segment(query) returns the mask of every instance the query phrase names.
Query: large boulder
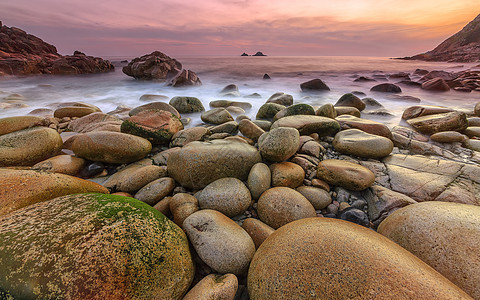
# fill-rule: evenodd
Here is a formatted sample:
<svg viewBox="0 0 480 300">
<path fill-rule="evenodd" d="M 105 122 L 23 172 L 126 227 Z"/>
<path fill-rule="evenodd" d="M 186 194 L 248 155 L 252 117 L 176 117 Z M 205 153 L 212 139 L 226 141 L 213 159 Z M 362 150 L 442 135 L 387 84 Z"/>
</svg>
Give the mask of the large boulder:
<svg viewBox="0 0 480 300">
<path fill-rule="evenodd" d="M 133 77 L 137 79 L 151 79 L 162 80 L 164 81 L 174 77 L 180 72 L 182 68 L 182 64 L 175 59 L 171 58 L 165 54 L 158 51 L 155 51 L 151 53 L 131 60 L 127 66 L 123 67 L 122 71 L 127 75 Z"/>
<path fill-rule="evenodd" d="M 74 120 L 69 122 L 68 129 L 75 132 L 84 133 L 94 131 L 109 131 L 120 132 L 122 121 L 116 117 L 106 114 L 100 112 L 96 112 Z"/>
<path fill-rule="evenodd" d="M 377 92 L 392 93 L 401 93 L 402 91 L 400 87 L 394 84 L 390 83 L 380 83 L 382 84 L 375 85 L 375 86 L 371 88 L 371 91 Z"/>
<path fill-rule="evenodd" d="M 167 103 L 163 102 L 152 102 L 136 107 L 129 111 L 129 116 L 133 116 L 143 111 L 148 110 L 159 110 L 168 111 L 175 115 L 176 117 L 181 118 L 180 114 L 174 107 Z"/>
<path fill-rule="evenodd" d="M 41 172 L 30 170 L 22 170 L 0 169 L 0 215 L 8 214 L 16 210 L 33 204 L 69 194 L 93 192 L 98 193 L 108 193 L 107 189 L 96 183 L 71 176 L 62 174 Z"/>
<path fill-rule="evenodd" d="M 450 89 L 449 85 L 447 83 L 444 79 L 440 78 L 437 77 L 429 80 L 423 83 L 422 82 L 421 88 L 426 90 L 439 91 L 449 91 Z"/>
<path fill-rule="evenodd" d="M 274 103 L 286 106 L 289 106 L 293 104 L 293 96 L 282 92 L 278 92 L 274 94 L 267 100 L 266 104 L 267 103 Z"/>
<path fill-rule="evenodd" d="M 239 275 L 246 272 L 255 252 L 255 244 L 247 232 L 232 220 L 221 213 L 210 209 L 205 209 L 193 213 L 184 220 L 183 225 L 191 243 L 202 260 L 215 271 L 222 274 L 231 273 Z"/>
<path fill-rule="evenodd" d="M 139 201 L 128 197 L 98 194 L 76 194 L 37 204 L 0 218 L 0 297 L 19 299 L 166 299 L 180 299 L 185 293 L 193 280 L 194 268 L 187 239 L 182 230 L 158 211 Z"/>
<path fill-rule="evenodd" d="M 61 151 L 63 143 L 61 137 L 58 132 L 50 128 L 44 127 L 34 127 L 16 131 L 2 135 L 0 135 L 0 167 L 15 166 L 31 166 L 39 162 L 56 155 Z"/>
<path fill-rule="evenodd" d="M 381 136 L 392 139 L 392 134 L 389 128 L 385 124 L 378 122 L 366 119 L 360 118 L 350 115 L 342 115 L 335 118 L 340 124 L 342 129 L 359 129 L 367 133 L 373 134 Z"/>
<path fill-rule="evenodd" d="M 75 136 L 72 144 L 71 145 L 71 149 L 77 156 L 94 161 L 118 164 L 125 163 L 130 163 L 144 158 L 151 150 L 152 146 L 149 141 L 141 137 L 123 133 L 103 131 L 96 131 Z"/>
<path fill-rule="evenodd" d="M 170 112 L 162 110 L 144 110 L 130 117 L 123 122 L 121 126 L 121 132 L 139 136 L 147 139 L 153 144 L 168 145 L 174 134 L 185 128 L 179 118 Z"/>
<path fill-rule="evenodd" d="M 461 131 L 465 130 L 468 126 L 467 118 L 465 113 L 461 112 L 448 112 L 450 113 L 445 113 L 428 115 L 407 120 L 407 123 L 413 127 L 418 131 L 425 134 L 432 134 L 443 131 Z"/>
<path fill-rule="evenodd" d="M 254 147 L 244 143 L 234 141 L 216 140 L 209 142 L 192 142 L 186 145 L 180 150 L 170 154 L 167 164 L 169 175 L 184 187 L 192 189 L 201 189 L 217 179 L 228 177 L 234 177 L 244 181 L 246 180 L 250 171 L 254 164 L 261 162 L 260 152 Z"/>
<path fill-rule="evenodd" d="M 358 164 L 342 160 L 332 159 L 320 161 L 317 170 L 317 177 L 332 185 L 343 187 L 349 190 L 356 191 L 361 191 L 373 185 L 375 178 L 374 173 L 365 167 Z"/>
<path fill-rule="evenodd" d="M 323 218 L 309 218 L 290 223 L 278 229 L 265 240 L 255 254 L 248 271 L 248 289 L 251 299 L 423 299 L 471 299 L 468 295 L 425 263 L 395 243 L 369 229 L 345 221 Z"/>
<path fill-rule="evenodd" d="M 263 158 L 270 161 L 276 162 L 280 162 L 286 160 L 295 154 L 299 147 L 299 143 L 300 135 L 297 129 L 293 128 L 283 127 L 273 128 L 271 131 L 262 134 L 258 140 L 258 148 Z"/>
<path fill-rule="evenodd" d="M 293 116 L 288 116 L 280 119 L 274 122 L 271 127 L 273 129 L 279 127 L 288 127 L 295 128 L 299 131 L 300 135 L 309 135 L 313 133 L 317 133 L 321 136 L 328 136 L 336 134 L 340 129 L 340 125 L 337 121 L 330 118 L 318 116 L 306 115 L 295 115 Z"/>
<path fill-rule="evenodd" d="M 391 140 L 385 137 L 367 133 L 358 129 L 347 129 L 336 134 L 333 143 L 334 148 L 339 152 L 344 154 L 356 156 L 364 158 L 382 158 L 387 156 L 392 152 L 394 144 Z"/>
<path fill-rule="evenodd" d="M 477 251 L 480 247 L 480 207 L 463 204 L 440 202 L 425 202 L 407 206 L 398 210 L 385 219 L 378 228 L 378 232 L 397 243 L 421 259 L 476 299 L 480 299 L 480 257 Z"/>
<path fill-rule="evenodd" d="M 308 81 L 301 84 L 300 86 L 302 91 L 306 92 L 309 91 L 328 91 L 331 89 L 320 79 L 315 79 Z"/>
<path fill-rule="evenodd" d="M 36 116 L 18 116 L 14 117 L 9 117 L 0 119 L 0 135 L 2 135 L 28 128 L 37 126 L 42 125 L 44 118 Z"/>
<path fill-rule="evenodd" d="M 417 105 L 409 107 L 403 112 L 402 116 L 402 119 L 406 120 L 410 119 L 429 115 L 445 113 L 454 112 L 454 110 L 450 108 L 441 106 L 421 105 Z"/>
<path fill-rule="evenodd" d="M 354 107 L 361 111 L 365 109 L 366 105 L 360 98 L 355 95 L 351 93 L 347 93 L 347 94 L 342 95 L 340 99 L 336 102 L 335 106 L 341 106 Z"/>
<path fill-rule="evenodd" d="M 202 103 L 198 98 L 192 97 L 186 97 L 176 96 L 171 99 L 169 103 L 172 106 L 181 114 L 186 113 L 192 113 L 201 112 L 205 110 L 205 109 Z"/>
<path fill-rule="evenodd" d="M 190 70 L 186 70 L 184 69 L 172 79 L 169 84 L 170 85 L 174 87 L 179 87 L 194 86 L 201 85 L 202 83 L 196 73 Z"/>
</svg>

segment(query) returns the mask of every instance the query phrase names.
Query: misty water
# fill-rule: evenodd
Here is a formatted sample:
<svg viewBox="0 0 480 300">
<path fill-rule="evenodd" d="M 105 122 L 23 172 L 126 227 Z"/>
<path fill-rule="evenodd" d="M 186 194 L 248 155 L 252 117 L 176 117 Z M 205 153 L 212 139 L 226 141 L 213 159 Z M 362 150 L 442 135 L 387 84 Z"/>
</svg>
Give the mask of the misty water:
<svg viewBox="0 0 480 300">
<path fill-rule="evenodd" d="M 387 75 L 402 72 L 412 73 L 418 68 L 429 70 L 442 70 L 453 72 L 474 68 L 474 64 L 442 63 L 396 60 L 385 58 L 360 57 L 182 57 L 176 58 L 182 63 L 184 68 L 195 71 L 203 82 L 203 86 L 184 88 L 174 88 L 160 82 L 136 80 L 123 74 L 119 65 L 114 72 L 104 74 L 60 76 L 43 75 L 23 77 L 5 77 L 0 79 L 0 100 L 12 93 L 18 93 L 25 97 L 24 101 L 29 107 L 22 108 L 0 109 L 0 117 L 24 115 L 37 108 L 46 108 L 55 109 L 59 103 L 65 102 L 80 101 L 96 105 L 104 112 L 108 112 L 120 105 L 135 107 L 146 103 L 138 99 L 145 94 L 156 94 L 169 96 L 197 96 L 208 110 L 210 101 L 224 99 L 249 102 L 254 106 L 245 113 L 253 119 L 258 109 L 273 93 L 281 91 L 293 95 L 295 103 L 306 103 L 317 106 L 327 103 L 335 103 L 343 94 L 354 91 L 364 92 L 367 96 L 376 99 L 394 116 L 365 115 L 362 117 L 383 122 L 390 126 L 400 124 L 400 116 L 405 108 L 418 103 L 392 99 L 390 94 L 370 92 L 372 86 L 385 82 L 396 83 L 399 79 L 374 82 L 353 82 L 359 76 Z M 480 92 L 475 91 L 468 93 L 452 91 L 446 92 L 429 92 L 417 87 L 402 86 L 402 95 L 414 96 L 423 100 L 418 104 L 441 105 L 471 112 L 476 102 L 480 102 Z M 330 87 L 331 91 L 317 94 L 301 93 L 300 83 L 319 77 Z M 231 83 L 238 84 L 241 97 L 220 97 L 219 93 L 223 87 Z M 191 116 L 193 120 L 190 126 L 201 124 L 198 114 Z M 253 93 L 259 93 L 262 98 L 243 98 Z M 112 57 L 108 59 L 114 62 L 129 58 Z M 262 80 L 265 73 L 271 76 L 272 80 Z M 420 77 L 412 77 L 413 81 Z"/>
</svg>

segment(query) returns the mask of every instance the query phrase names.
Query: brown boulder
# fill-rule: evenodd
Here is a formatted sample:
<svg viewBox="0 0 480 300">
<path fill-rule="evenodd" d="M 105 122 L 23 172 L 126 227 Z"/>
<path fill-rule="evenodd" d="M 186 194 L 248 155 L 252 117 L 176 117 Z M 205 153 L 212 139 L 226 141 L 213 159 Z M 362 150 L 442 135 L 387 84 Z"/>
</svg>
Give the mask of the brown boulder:
<svg viewBox="0 0 480 300">
<path fill-rule="evenodd" d="M 462 131 L 466 129 L 468 125 L 467 119 L 465 113 L 459 112 L 449 112 L 451 113 L 446 113 L 430 115 L 414 118 L 407 120 L 407 123 L 414 127 L 418 131 L 425 134 L 431 134 L 443 131 Z"/>
<path fill-rule="evenodd" d="M 448 85 L 444 79 L 440 78 L 434 78 L 422 83 L 422 89 L 436 91 L 449 91 L 450 89 L 449 85 Z"/>
<path fill-rule="evenodd" d="M 350 115 L 342 115 L 335 118 L 340 124 L 342 130 L 347 129 L 359 129 L 367 133 L 373 134 L 381 136 L 392 139 L 392 134 L 389 128 L 384 124 L 377 122 L 365 119 L 360 118 Z"/>
<path fill-rule="evenodd" d="M 349 190 L 356 191 L 360 191 L 372 186 L 375 180 L 375 175 L 368 169 L 358 164 L 342 160 L 331 159 L 321 161 L 318 166 L 317 173 L 318 178 L 325 181 L 331 185 L 343 187 Z"/>
<path fill-rule="evenodd" d="M 182 64 L 176 60 L 158 51 L 155 51 L 151 53 L 131 60 L 127 66 L 123 67 L 122 71 L 127 75 L 133 77 L 137 79 L 153 79 L 166 81 L 168 78 L 172 78 L 180 72 L 182 68 Z"/>
<path fill-rule="evenodd" d="M 0 119 L 0 135 L 2 135 L 17 131 L 28 128 L 37 126 L 42 125 L 44 118 L 35 116 L 17 116 L 15 117 L 9 117 Z"/>
</svg>

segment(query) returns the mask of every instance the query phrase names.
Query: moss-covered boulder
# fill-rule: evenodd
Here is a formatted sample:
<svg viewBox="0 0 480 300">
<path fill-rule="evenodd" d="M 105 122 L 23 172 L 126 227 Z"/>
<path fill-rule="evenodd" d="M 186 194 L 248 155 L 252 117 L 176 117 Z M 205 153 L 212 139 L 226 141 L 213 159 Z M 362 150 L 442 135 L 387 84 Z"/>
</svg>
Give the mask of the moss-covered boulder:
<svg viewBox="0 0 480 300">
<path fill-rule="evenodd" d="M 194 276 L 194 268 L 186 236 L 181 229 L 159 212 L 146 204 L 132 198 L 120 196 L 97 194 L 78 194 L 58 198 L 31 206 L 6 216 L 0 217 L 0 297 L 19 299 L 180 299 L 189 287 Z"/>
<path fill-rule="evenodd" d="M 90 192 L 101 193 L 109 193 L 106 188 L 96 183 L 67 175 L 55 173 L 49 173 L 30 170 L 22 170 L 0 169 L 0 216 L 30 205 L 66 195 L 77 193 L 86 193 Z"/>
<path fill-rule="evenodd" d="M 205 109 L 202 103 L 198 98 L 194 97 L 183 97 L 177 96 L 172 98 L 169 102 L 169 104 L 175 108 L 180 114 L 187 113 L 192 113 L 205 111 Z"/>
<path fill-rule="evenodd" d="M 315 115 L 315 110 L 311 105 L 302 103 L 300 103 L 288 107 L 280 111 L 274 116 L 273 121 L 275 121 L 279 119 L 287 116 L 298 115 Z"/>
<path fill-rule="evenodd" d="M 63 144 L 62 139 L 58 132 L 50 128 L 44 127 L 34 127 L 5 134 L 0 136 L 0 167 L 13 166 L 31 166 L 39 162 L 58 154 L 61 149 Z"/>
<path fill-rule="evenodd" d="M 151 150 L 152 146 L 150 142 L 144 138 L 124 133 L 105 131 L 95 131 L 75 136 L 70 149 L 78 156 L 89 160 L 110 163 L 129 163 L 137 161 L 145 157 Z"/>
<path fill-rule="evenodd" d="M 185 128 L 179 118 L 169 111 L 159 110 L 144 110 L 132 116 L 123 122 L 121 126 L 121 132 L 127 133 L 145 138 L 153 144 L 168 144 L 175 133 Z"/>
<path fill-rule="evenodd" d="M 300 135 L 309 135 L 313 133 L 317 133 L 321 136 L 328 136 L 335 135 L 340 129 L 340 125 L 337 121 L 330 118 L 323 117 L 319 116 L 307 115 L 293 115 L 291 116 L 284 117 L 276 121 L 272 124 L 271 129 L 279 127 L 288 127 L 295 128 L 299 131 Z"/>
</svg>

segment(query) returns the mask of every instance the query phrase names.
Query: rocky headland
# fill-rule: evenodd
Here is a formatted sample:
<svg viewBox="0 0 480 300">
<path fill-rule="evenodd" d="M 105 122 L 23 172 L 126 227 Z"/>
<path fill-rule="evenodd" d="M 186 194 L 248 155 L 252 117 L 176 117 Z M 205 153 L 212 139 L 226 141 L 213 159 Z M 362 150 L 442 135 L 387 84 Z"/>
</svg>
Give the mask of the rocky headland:
<svg viewBox="0 0 480 300">
<path fill-rule="evenodd" d="M 467 62 L 476 62 L 480 61 L 480 15 L 479 15 L 460 31 L 447 39 L 434 49 L 430 51 L 410 57 L 405 57 L 401 59 L 415 60 L 436 61 Z"/>
<path fill-rule="evenodd" d="M 389 113 L 378 101 L 346 93 L 335 102 L 316 107 L 299 101 L 287 93 L 278 92 L 264 99 L 264 104 L 255 112 L 249 100 L 217 100 L 207 103 L 196 97 L 149 95 L 141 96 L 147 103 L 134 108 L 122 107 L 107 113 L 88 103 L 76 102 L 59 105 L 47 116 L 26 115 L 0 119 L 0 298 L 211 299 L 383 298 L 394 299 L 480 299 L 480 258 L 480 103 L 473 103 L 468 111 L 414 103 L 403 112 L 403 125 L 392 127 L 364 118 L 370 113 Z M 480 87 L 480 72 L 468 71 L 457 73 L 417 70 L 411 73 L 397 74 L 393 78 L 412 78 L 427 91 L 461 87 L 473 92 Z M 141 73 L 175 78 L 182 66 L 175 60 L 156 52 L 131 63 L 125 72 L 134 72 L 132 66 L 146 66 Z M 318 77 L 299 85 L 306 95 L 329 92 L 329 87 Z M 402 96 L 399 84 L 372 82 L 372 94 Z M 234 83 L 219 91 L 219 96 L 241 96 L 241 89 Z M 160 61 L 164 69 L 147 68 L 147 60 Z M 204 124 L 191 127 L 190 118 L 199 115 Z"/>
<path fill-rule="evenodd" d="M 108 72 L 114 70 L 114 66 L 110 62 L 97 57 L 88 56 L 79 51 L 75 51 L 73 55 L 61 55 L 57 53 L 56 47 L 43 41 L 39 38 L 24 31 L 18 28 L 4 26 L 0 21 L 0 76 L 5 75 L 23 75 L 46 74 L 62 75 L 67 74 L 84 74 Z"/>
</svg>

